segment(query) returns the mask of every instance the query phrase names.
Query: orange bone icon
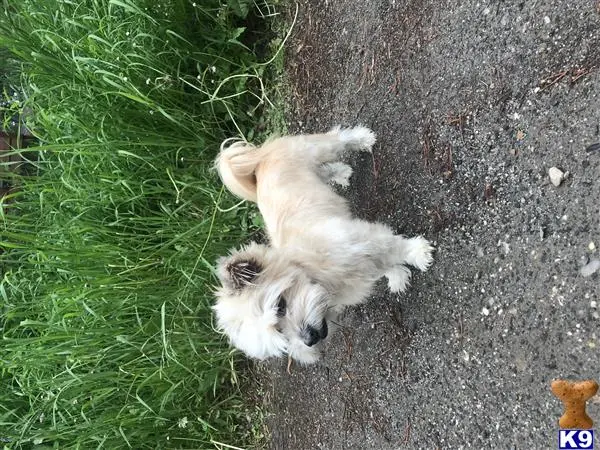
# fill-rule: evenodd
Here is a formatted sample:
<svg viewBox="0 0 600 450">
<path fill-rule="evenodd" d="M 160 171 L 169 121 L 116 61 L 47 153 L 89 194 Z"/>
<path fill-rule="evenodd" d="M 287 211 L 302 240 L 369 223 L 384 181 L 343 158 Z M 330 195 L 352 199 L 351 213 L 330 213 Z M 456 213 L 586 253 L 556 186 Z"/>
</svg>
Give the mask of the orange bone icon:
<svg viewBox="0 0 600 450">
<path fill-rule="evenodd" d="M 559 427 L 565 429 L 591 429 L 593 426 L 593 421 L 587 414 L 585 409 L 587 400 L 594 396 L 598 390 L 598 382 L 591 380 L 576 382 L 572 382 L 564 380 L 554 380 L 551 384 L 551 389 L 554 395 L 560 399 L 564 405 L 564 413 L 559 420 Z"/>
</svg>

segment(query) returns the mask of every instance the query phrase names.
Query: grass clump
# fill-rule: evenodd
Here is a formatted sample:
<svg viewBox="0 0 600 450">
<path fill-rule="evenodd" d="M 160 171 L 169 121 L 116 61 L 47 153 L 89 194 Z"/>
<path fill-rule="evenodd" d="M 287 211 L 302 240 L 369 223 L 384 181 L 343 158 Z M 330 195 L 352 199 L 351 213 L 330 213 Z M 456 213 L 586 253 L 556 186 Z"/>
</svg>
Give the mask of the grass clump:
<svg viewBox="0 0 600 450">
<path fill-rule="evenodd" d="M 254 2 L 207 0 L 193 2 L 185 0 L 24 0 L 2 3 L 0 46 L 11 53 L 10 62 L 21 74 L 20 80 L 10 79 L 22 93 L 20 108 L 40 145 L 17 151 L 29 162 L 20 168 L 0 167 L 2 178 L 9 178 L 14 189 L 0 204 L 0 331 L 0 441 L 10 448 L 208 448 L 223 442 L 245 446 L 244 406 L 232 386 L 237 384 L 234 359 L 226 343 L 213 330 L 210 310 L 214 260 L 247 235 L 254 213 L 225 194 L 210 166 L 222 139 L 236 134 L 252 137 L 255 118 L 268 102 L 262 82 L 266 66 L 260 64 L 246 37 L 243 18 L 256 12 Z M 264 18 L 253 20 L 262 27 Z"/>
</svg>

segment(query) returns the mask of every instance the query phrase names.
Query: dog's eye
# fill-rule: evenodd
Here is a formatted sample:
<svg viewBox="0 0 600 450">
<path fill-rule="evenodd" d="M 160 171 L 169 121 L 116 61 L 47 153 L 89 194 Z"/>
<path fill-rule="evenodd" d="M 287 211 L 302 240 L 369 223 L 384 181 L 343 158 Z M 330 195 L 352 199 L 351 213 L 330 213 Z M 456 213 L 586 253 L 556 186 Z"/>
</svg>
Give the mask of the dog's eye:
<svg viewBox="0 0 600 450">
<path fill-rule="evenodd" d="M 277 317 L 281 317 L 285 316 L 286 312 L 286 301 L 284 297 L 280 295 L 277 305 Z"/>
</svg>

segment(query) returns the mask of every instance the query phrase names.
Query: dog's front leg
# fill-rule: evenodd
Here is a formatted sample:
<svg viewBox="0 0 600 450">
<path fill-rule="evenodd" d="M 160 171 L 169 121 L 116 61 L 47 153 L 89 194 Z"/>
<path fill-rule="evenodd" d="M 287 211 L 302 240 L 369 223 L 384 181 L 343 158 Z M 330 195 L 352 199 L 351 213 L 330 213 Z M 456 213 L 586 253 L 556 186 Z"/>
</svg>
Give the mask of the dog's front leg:
<svg viewBox="0 0 600 450">
<path fill-rule="evenodd" d="M 388 280 L 388 286 L 392 292 L 404 292 L 410 283 L 410 279 L 411 273 L 406 264 L 414 267 L 422 271 L 426 271 L 432 262 L 432 254 L 433 248 L 427 240 L 421 237 L 406 238 L 402 236 L 394 235 L 394 245 L 390 247 L 395 250 L 386 256 L 391 257 L 388 261 L 388 268 L 384 274 Z"/>
<path fill-rule="evenodd" d="M 357 260 L 362 256 L 370 261 L 371 265 L 363 267 L 369 273 L 367 267 L 371 267 L 375 278 L 386 276 L 391 292 L 403 292 L 409 284 L 411 273 L 407 266 L 411 266 L 423 271 L 427 270 L 433 260 L 432 254 L 433 248 L 429 242 L 423 237 L 417 237 L 407 238 L 399 235 L 395 235 L 391 229 L 385 225 L 377 223 L 370 223 L 362 221 L 355 221 L 352 230 L 358 234 L 353 236 L 353 243 L 362 243 L 359 247 L 364 254 L 354 255 Z"/>
<path fill-rule="evenodd" d="M 361 151 L 370 151 L 376 140 L 375 134 L 368 128 L 361 126 L 350 128 L 344 128 L 336 127 L 328 133 L 298 136 L 304 141 L 305 146 L 304 150 L 317 164 L 321 164 L 339 160 L 342 153 L 346 150 Z"/>
</svg>

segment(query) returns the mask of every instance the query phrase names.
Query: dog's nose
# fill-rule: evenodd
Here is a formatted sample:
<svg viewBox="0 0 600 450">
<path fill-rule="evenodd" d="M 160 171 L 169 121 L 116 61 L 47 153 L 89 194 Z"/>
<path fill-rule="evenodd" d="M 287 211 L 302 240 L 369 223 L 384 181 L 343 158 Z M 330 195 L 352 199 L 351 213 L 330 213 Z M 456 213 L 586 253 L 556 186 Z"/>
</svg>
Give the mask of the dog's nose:
<svg viewBox="0 0 600 450">
<path fill-rule="evenodd" d="M 316 344 L 320 339 L 320 335 L 319 330 L 311 326 L 307 326 L 303 331 L 302 335 L 304 343 L 308 346 L 310 347 Z"/>
<path fill-rule="evenodd" d="M 326 320 L 322 320 L 322 325 L 320 329 L 318 329 L 308 324 L 301 332 L 301 334 L 304 344 L 310 347 L 314 345 L 323 339 L 327 337 L 328 333 L 328 328 Z"/>
</svg>

